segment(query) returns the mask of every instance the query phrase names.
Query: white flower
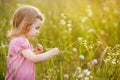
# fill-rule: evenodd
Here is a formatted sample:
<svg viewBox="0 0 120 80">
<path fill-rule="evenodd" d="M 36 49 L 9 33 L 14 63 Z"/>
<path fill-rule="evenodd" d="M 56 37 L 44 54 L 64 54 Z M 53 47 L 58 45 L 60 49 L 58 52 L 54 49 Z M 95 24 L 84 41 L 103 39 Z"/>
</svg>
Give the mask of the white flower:
<svg viewBox="0 0 120 80">
<path fill-rule="evenodd" d="M 83 24 L 86 20 L 87 21 L 88 18 L 86 16 L 82 18 L 81 21 Z"/>
<path fill-rule="evenodd" d="M 82 37 L 78 37 L 77 39 L 78 41 L 82 41 L 84 39 Z"/>
<path fill-rule="evenodd" d="M 78 76 L 78 80 L 79 79 L 83 78 L 84 74 L 79 74 Z"/>
<path fill-rule="evenodd" d="M 67 26 L 70 27 L 73 25 L 70 23 L 68 23 Z"/>
<path fill-rule="evenodd" d="M 70 27 L 69 26 L 68 31 L 72 31 L 72 28 Z"/>
<path fill-rule="evenodd" d="M 68 74 L 64 74 L 64 78 L 68 79 L 69 77 L 69 75 Z"/>
<path fill-rule="evenodd" d="M 73 51 L 76 52 L 77 52 L 77 48 L 73 48 Z"/>
<path fill-rule="evenodd" d="M 85 77 L 84 80 L 89 80 L 89 77 Z"/>
<path fill-rule="evenodd" d="M 60 22 L 63 26 L 64 25 L 66 24 L 66 21 L 63 19 L 61 19 Z"/>
<path fill-rule="evenodd" d="M 84 60 L 84 56 L 82 55 L 80 55 L 79 58 L 80 60 Z"/>
<path fill-rule="evenodd" d="M 79 67 L 75 68 L 78 70 L 76 71 L 81 71 L 81 68 Z"/>
<path fill-rule="evenodd" d="M 116 64 L 116 62 L 114 61 L 112 61 L 112 64 Z"/>
<path fill-rule="evenodd" d="M 86 69 L 82 72 L 87 76 L 91 75 L 90 74 L 90 71 L 87 69 Z"/>
<path fill-rule="evenodd" d="M 97 64 L 99 62 L 95 59 L 93 59 L 91 63 L 93 64 Z"/>
<path fill-rule="evenodd" d="M 89 29 L 88 32 L 91 32 L 89 33 L 94 32 L 95 32 L 95 29 Z"/>
</svg>

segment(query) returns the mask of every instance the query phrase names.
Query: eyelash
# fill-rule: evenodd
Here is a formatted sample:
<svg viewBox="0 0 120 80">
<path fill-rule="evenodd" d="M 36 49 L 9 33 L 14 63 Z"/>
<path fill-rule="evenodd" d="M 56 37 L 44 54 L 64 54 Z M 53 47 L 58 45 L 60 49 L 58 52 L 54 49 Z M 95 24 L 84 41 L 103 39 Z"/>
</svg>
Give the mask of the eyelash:
<svg viewBox="0 0 120 80">
<path fill-rule="evenodd" d="M 41 27 L 36 27 L 36 29 L 39 29 Z"/>
</svg>

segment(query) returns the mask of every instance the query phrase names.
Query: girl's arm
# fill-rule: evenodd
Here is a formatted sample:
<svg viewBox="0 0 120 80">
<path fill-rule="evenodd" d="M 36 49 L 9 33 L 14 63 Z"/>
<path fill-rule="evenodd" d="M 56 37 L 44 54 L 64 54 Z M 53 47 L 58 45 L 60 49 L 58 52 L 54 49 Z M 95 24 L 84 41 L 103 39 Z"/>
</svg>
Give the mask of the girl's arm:
<svg viewBox="0 0 120 80">
<path fill-rule="evenodd" d="M 44 53 L 38 54 L 37 55 L 30 50 L 29 49 L 23 50 L 21 52 L 23 55 L 25 57 L 31 61 L 35 63 L 36 63 L 47 60 L 49 58 L 55 55 L 57 55 L 59 50 L 57 49 L 59 48 L 54 48 Z"/>
</svg>

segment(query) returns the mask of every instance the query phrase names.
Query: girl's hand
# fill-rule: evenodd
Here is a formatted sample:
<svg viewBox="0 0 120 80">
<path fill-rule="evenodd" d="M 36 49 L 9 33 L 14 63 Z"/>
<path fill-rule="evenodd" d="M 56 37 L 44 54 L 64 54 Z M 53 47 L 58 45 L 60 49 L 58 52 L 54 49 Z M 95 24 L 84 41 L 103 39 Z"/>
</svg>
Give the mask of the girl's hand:
<svg viewBox="0 0 120 80">
<path fill-rule="evenodd" d="M 53 48 L 53 55 L 58 55 L 59 51 L 59 49 L 57 48 Z"/>
<path fill-rule="evenodd" d="M 38 44 L 36 48 L 36 53 L 38 54 L 42 52 L 43 52 L 43 46 L 40 44 Z"/>
</svg>

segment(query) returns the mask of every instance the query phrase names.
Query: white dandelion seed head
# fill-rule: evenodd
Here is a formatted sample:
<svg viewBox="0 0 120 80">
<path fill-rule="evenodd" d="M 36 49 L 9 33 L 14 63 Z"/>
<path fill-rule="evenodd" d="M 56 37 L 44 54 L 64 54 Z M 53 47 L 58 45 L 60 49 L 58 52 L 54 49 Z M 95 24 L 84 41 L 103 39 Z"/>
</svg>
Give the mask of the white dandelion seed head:
<svg viewBox="0 0 120 80">
<path fill-rule="evenodd" d="M 84 80 L 89 80 L 89 77 L 85 77 Z"/>
<path fill-rule="evenodd" d="M 84 56 L 82 55 L 80 55 L 79 58 L 80 60 L 84 60 Z"/>
<path fill-rule="evenodd" d="M 88 32 L 91 32 L 89 33 L 94 32 L 95 32 L 95 29 L 89 29 Z"/>
<path fill-rule="evenodd" d="M 74 47 L 73 50 L 73 52 L 77 52 L 77 48 Z"/>
<path fill-rule="evenodd" d="M 81 71 L 81 68 L 79 67 L 76 68 L 77 71 Z"/>
<path fill-rule="evenodd" d="M 73 25 L 70 23 L 68 23 L 67 26 L 70 27 Z"/>
<path fill-rule="evenodd" d="M 67 79 L 69 78 L 69 75 L 68 74 L 64 74 L 64 78 Z"/>
<path fill-rule="evenodd" d="M 86 69 L 82 72 L 87 76 L 91 75 L 90 74 L 90 71 L 87 69 Z"/>
<path fill-rule="evenodd" d="M 86 16 L 82 18 L 81 21 L 83 23 L 88 20 L 88 17 Z"/>
<path fill-rule="evenodd" d="M 112 64 L 116 64 L 116 62 L 114 61 L 112 61 Z"/>
<path fill-rule="evenodd" d="M 84 39 L 82 37 L 78 37 L 77 39 L 78 41 L 82 41 Z"/>
<path fill-rule="evenodd" d="M 93 64 L 93 65 L 98 63 L 97 59 L 93 59 L 91 63 Z"/>
<path fill-rule="evenodd" d="M 78 77 L 78 79 L 80 79 L 84 77 L 84 74 L 79 74 Z"/>
<path fill-rule="evenodd" d="M 70 27 L 69 26 L 68 31 L 72 31 L 72 28 Z"/>
<path fill-rule="evenodd" d="M 60 22 L 63 26 L 64 25 L 66 24 L 66 21 L 63 19 L 61 19 Z"/>
</svg>

